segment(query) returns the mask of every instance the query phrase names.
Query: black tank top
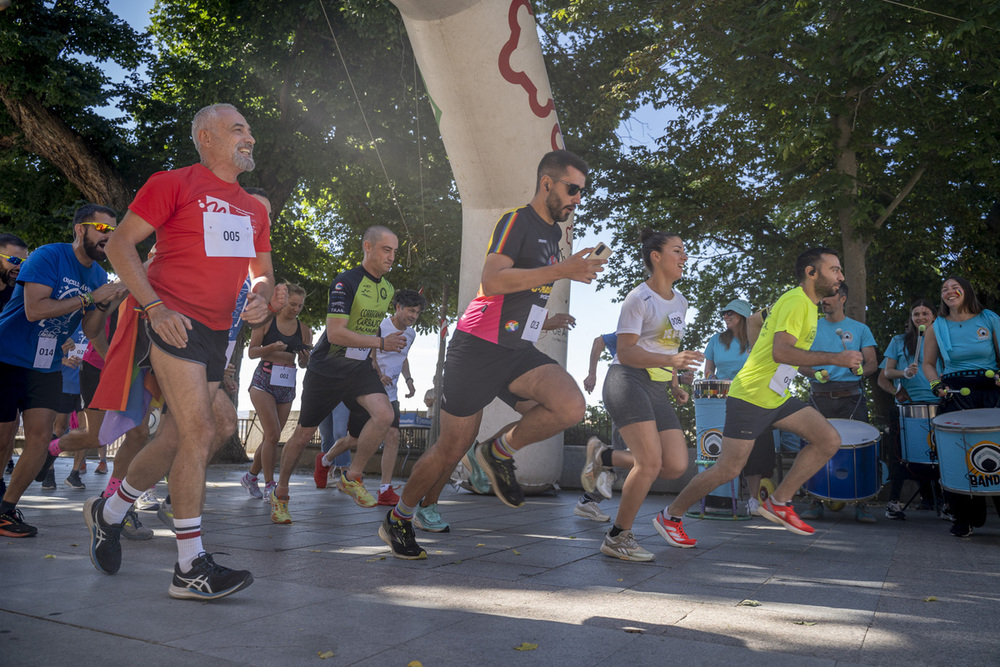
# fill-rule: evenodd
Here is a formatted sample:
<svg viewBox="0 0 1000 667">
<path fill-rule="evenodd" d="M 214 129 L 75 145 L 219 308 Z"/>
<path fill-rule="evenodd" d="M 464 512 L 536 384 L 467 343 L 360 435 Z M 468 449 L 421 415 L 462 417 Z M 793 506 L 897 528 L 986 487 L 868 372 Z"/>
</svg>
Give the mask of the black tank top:
<svg viewBox="0 0 1000 667">
<path fill-rule="evenodd" d="M 262 347 L 278 341 L 284 342 L 288 351 L 295 351 L 303 347 L 304 343 L 301 334 L 301 324 L 296 320 L 296 328 L 294 333 L 290 335 L 285 335 L 281 333 L 277 325 L 277 318 L 273 318 L 263 338 Z"/>
</svg>

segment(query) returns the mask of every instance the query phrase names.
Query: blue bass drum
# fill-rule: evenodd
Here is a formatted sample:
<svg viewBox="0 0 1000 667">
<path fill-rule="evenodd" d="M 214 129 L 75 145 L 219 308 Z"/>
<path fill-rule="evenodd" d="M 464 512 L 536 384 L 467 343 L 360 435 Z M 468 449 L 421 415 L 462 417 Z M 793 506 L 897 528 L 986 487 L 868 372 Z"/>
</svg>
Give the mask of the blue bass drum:
<svg viewBox="0 0 1000 667">
<path fill-rule="evenodd" d="M 962 410 L 937 416 L 933 421 L 941 478 L 941 486 L 952 492 L 971 495 L 1000 495 L 1000 408 Z"/>
<path fill-rule="evenodd" d="M 806 491 L 815 497 L 826 500 L 843 501 L 864 500 L 876 496 L 881 488 L 881 469 L 878 456 L 878 446 L 881 435 L 877 429 L 868 424 L 859 421 L 842 419 L 830 419 L 829 421 L 841 436 L 841 447 L 825 466 L 806 482 Z"/>
</svg>

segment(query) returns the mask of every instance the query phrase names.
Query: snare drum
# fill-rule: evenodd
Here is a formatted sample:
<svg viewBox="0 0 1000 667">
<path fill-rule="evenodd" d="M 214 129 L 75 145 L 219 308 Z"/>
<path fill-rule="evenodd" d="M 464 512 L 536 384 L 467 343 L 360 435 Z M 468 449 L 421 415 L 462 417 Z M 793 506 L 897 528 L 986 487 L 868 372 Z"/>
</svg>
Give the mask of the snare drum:
<svg viewBox="0 0 1000 667">
<path fill-rule="evenodd" d="M 937 465 L 938 459 L 933 434 L 932 419 L 937 416 L 937 404 L 904 404 L 898 406 L 900 427 L 901 460 L 911 463 L 930 464 Z"/>
<path fill-rule="evenodd" d="M 864 500 L 876 496 L 881 487 L 878 445 L 881 435 L 877 429 L 868 424 L 859 421 L 842 419 L 829 419 L 831 423 L 841 436 L 841 447 L 825 466 L 806 482 L 805 487 L 808 493 L 820 499 L 844 501 Z"/>
<path fill-rule="evenodd" d="M 700 379 L 694 381 L 692 386 L 693 392 L 693 397 L 696 399 L 704 398 L 719 399 L 725 399 L 728 395 L 731 380 L 723 379 Z"/>
<path fill-rule="evenodd" d="M 1000 495 L 1000 408 L 984 408 L 958 411 L 940 415 L 933 419 L 941 477 L 941 486 L 950 491 L 970 495 Z"/>
</svg>

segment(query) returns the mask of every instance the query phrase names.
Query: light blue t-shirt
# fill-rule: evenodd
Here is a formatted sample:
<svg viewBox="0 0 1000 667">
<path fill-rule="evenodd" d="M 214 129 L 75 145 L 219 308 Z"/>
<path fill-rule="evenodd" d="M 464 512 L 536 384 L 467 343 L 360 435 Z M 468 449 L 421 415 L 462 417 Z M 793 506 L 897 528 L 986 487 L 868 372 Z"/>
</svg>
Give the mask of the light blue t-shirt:
<svg viewBox="0 0 1000 667">
<path fill-rule="evenodd" d="M 994 343 L 994 333 L 990 326 L 989 321 L 982 312 L 963 322 L 944 321 L 949 333 L 952 347 L 948 361 L 944 369 L 945 374 L 964 371 L 972 371 L 998 368 Z"/>
<path fill-rule="evenodd" d="M 77 395 L 81 393 L 80 382 L 80 373 L 79 368 L 75 368 L 70 366 L 62 365 L 61 369 L 63 378 L 63 386 L 62 390 L 64 394 Z M 78 327 L 70 337 L 78 347 L 81 350 L 85 349 L 88 343 L 88 339 L 83 335 L 82 327 Z"/>
<path fill-rule="evenodd" d="M 743 366 L 748 358 L 750 350 L 741 353 L 739 340 L 735 336 L 727 348 L 720 340 L 721 333 L 716 333 L 710 340 L 704 353 L 706 359 L 713 362 L 716 367 L 715 373 L 718 378 L 732 380 Z"/>
<path fill-rule="evenodd" d="M 928 381 L 922 370 L 923 354 L 922 343 L 917 351 L 917 374 L 912 378 L 903 378 L 891 380 L 897 388 L 902 387 L 909 396 L 912 402 L 921 403 L 936 403 L 939 399 L 930 390 Z M 902 371 L 914 361 L 912 357 L 907 351 L 905 345 L 905 333 L 893 337 L 885 352 L 885 357 L 880 365 L 880 369 L 886 367 L 885 361 L 890 358 L 896 361 L 896 370 Z M 943 367 L 939 359 L 937 366 L 939 375 Z"/>
<path fill-rule="evenodd" d="M 84 310 L 78 309 L 59 317 L 29 323 L 24 310 L 24 283 L 36 283 L 52 287 L 50 298 L 58 300 L 75 297 L 83 293 L 91 292 L 108 282 L 105 270 L 95 261 L 88 269 L 78 261 L 69 242 L 42 246 L 32 253 L 22 266 L 11 300 L 0 314 L 0 361 L 13 365 L 44 372 L 60 372 L 62 355 L 61 345 L 81 323 Z"/>
<path fill-rule="evenodd" d="M 816 336 L 810 348 L 811 351 L 835 352 L 844 351 L 845 347 L 849 350 L 860 351 L 866 347 L 876 347 L 876 342 L 869 328 L 865 325 L 848 317 L 837 323 L 831 323 L 825 317 L 818 320 Z M 829 373 L 829 381 L 840 382 L 857 382 L 860 378 L 853 370 L 838 366 L 815 366 L 816 371 L 825 370 Z M 837 328 L 843 332 L 841 337 L 836 332 Z M 813 378 L 809 379 L 814 385 L 818 382 Z"/>
</svg>

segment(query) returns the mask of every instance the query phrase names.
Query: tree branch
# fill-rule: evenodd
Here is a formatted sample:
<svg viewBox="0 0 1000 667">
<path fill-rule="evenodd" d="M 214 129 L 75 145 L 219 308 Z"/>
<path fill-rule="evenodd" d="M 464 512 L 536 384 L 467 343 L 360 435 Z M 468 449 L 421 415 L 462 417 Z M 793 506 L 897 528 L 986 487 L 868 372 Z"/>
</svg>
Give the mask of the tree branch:
<svg viewBox="0 0 1000 667">
<path fill-rule="evenodd" d="M 898 206 L 910 193 L 922 176 L 926 169 L 926 165 L 921 165 L 913 174 L 910 179 L 886 209 L 885 213 L 878 218 L 875 222 L 875 228 L 881 228 L 884 223 L 891 215 Z"/>
</svg>

